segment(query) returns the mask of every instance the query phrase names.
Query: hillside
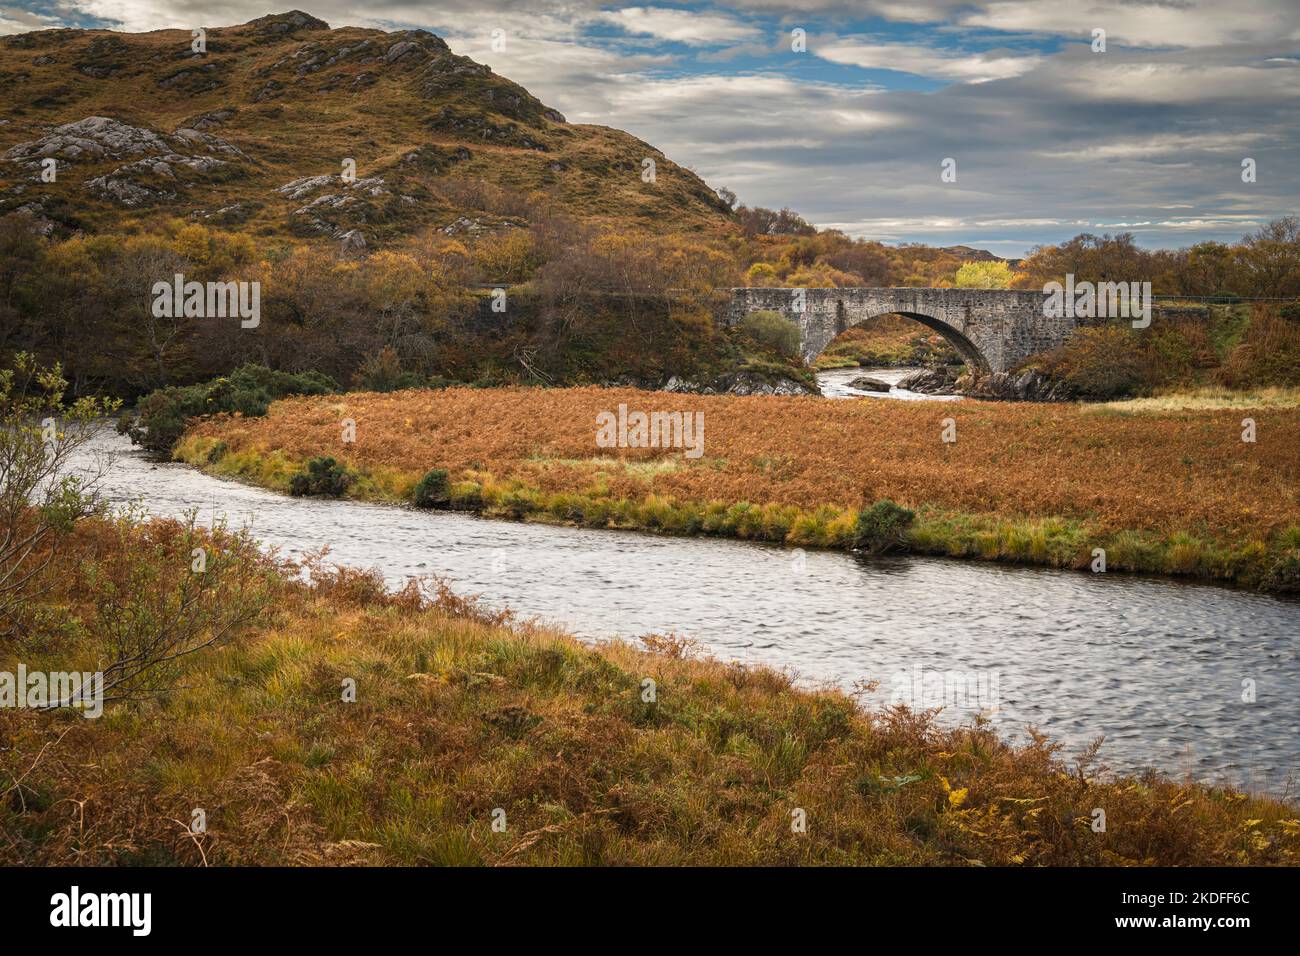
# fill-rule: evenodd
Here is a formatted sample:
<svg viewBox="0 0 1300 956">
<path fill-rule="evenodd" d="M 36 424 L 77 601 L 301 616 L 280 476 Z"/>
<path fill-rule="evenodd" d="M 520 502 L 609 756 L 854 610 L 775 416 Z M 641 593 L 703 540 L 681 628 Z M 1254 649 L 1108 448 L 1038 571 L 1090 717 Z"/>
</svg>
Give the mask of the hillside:
<svg viewBox="0 0 1300 956">
<path fill-rule="evenodd" d="M 463 183 L 480 181 L 524 194 L 546 190 L 572 215 L 656 231 L 714 231 L 726 221 L 726 208 L 703 181 L 639 139 L 613 128 L 572 124 L 520 87 L 471 59 L 453 54 L 442 39 L 424 30 L 333 29 L 314 17 L 295 11 L 206 31 L 206 53 L 195 53 L 188 30 L 128 34 L 102 30 L 48 30 L 0 38 L 0 81 L 7 92 L 0 122 L 0 215 L 19 210 L 32 215 L 47 236 L 125 230 L 163 215 L 244 230 L 254 235 L 336 240 L 355 228 L 373 247 L 432 226 L 454 232 L 492 227 Z M 655 160 L 656 182 L 642 182 L 642 161 Z M 355 159 L 355 182 L 342 179 L 343 161 Z M 55 160 L 55 182 L 42 181 L 48 157 Z"/>
</svg>

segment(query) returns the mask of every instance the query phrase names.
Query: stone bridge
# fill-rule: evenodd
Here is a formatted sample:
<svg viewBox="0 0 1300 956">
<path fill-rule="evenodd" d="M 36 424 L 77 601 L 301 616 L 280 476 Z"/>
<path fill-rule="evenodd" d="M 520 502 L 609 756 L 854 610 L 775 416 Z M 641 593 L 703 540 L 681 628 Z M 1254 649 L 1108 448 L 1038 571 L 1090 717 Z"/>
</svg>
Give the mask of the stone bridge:
<svg viewBox="0 0 1300 956">
<path fill-rule="evenodd" d="M 988 372 L 1005 372 L 1032 354 L 1058 348 L 1076 329 L 1076 319 L 1068 317 L 1050 318 L 1044 315 L 1044 293 L 1037 291 L 918 288 L 830 288 L 826 289 L 734 288 L 725 324 L 734 325 L 750 312 L 764 309 L 779 312 L 798 324 L 801 334 L 801 352 L 811 362 L 838 334 L 873 317 L 894 313 L 907 316 L 933 329 L 953 344 L 968 366 Z"/>
</svg>

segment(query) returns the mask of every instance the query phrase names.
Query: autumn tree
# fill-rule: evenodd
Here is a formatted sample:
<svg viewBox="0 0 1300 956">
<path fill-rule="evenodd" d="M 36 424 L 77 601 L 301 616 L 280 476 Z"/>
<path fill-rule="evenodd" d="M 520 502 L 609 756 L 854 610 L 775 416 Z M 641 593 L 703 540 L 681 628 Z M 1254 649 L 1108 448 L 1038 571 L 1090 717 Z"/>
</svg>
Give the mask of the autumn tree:
<svg viewBox="0 0 1300 956">
<path fill-rule="evenodd" d="M 1251 295 L 1281 297 L 1300 296 L 1300 217 L 1288 216 L 1273 221 L 1244 239 L 1239 249 L 1238 257 L 1244 281 Z"/>
<path fill-rule="evenodd" d="M 955 273 L 954 282 L 955 288 L 980 289 L 1009 289 L 1013 278 L 1009 263 L 999 260 L 976 262 L 966 262 Z"/>
</svg>

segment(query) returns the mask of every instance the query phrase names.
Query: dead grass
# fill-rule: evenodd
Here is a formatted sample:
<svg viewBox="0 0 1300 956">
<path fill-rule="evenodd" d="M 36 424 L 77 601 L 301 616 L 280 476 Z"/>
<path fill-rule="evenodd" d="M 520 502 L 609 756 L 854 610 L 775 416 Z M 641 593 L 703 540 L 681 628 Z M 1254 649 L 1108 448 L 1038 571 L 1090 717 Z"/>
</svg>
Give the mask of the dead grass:
<svg viewBox="0 0 1300 956">
<path fill-rule="evenodd" d="M 1182 411 L 1205 411 L 1285 408 L 1289 409 L 1300 408 L 1300 388 L 1274 387 L 1240 390 L 1211 386 L 1148 397 L 1083 406 L 1086 411 L 1102 413 L 1164 413 Z"/>
<path fill-rule="evenodd" d="M 907 543 L 924 552 L 1085 567 L 1095 546 L 1118 548 L 1112 567 L 1259 582 L 1289 554 L 1286 534 L 1300 524 L 1300 409 L 1280 403 L 1255 408 L 1257 442 L 1242 442 L 1242 415 L 1234 408 L 1145 409 L 1139 414 L 1104 414 L 1084 406 L 965 402 L 960 405 L 774 397 L 672 395 L 619 388 L 414 391 L 277 402 L 264 419 L 218 418 L 194 425 L 176 453 L 194 464 L 277 488 L 298 463 L 320 454 L 335 456 L 359 473 L 355 495 L 401 501 L 429 468 L 448 469 L 459 505 L 498 514 L 682 533 L 708 533 L 835 547 L 848 546 L 857 510 L 885 498 L 919 511 L 920 518 Z M 687 460 L 679 449 L 597 449 L 595 416 L 623 404 L 632 410 L 705 413 L 704 457 Z M 356 420 L 356 443 L 341 443 L 341 419 Z M 956 422 L 956 443 L 941 440 L 947 418 Z"/>
</svg>

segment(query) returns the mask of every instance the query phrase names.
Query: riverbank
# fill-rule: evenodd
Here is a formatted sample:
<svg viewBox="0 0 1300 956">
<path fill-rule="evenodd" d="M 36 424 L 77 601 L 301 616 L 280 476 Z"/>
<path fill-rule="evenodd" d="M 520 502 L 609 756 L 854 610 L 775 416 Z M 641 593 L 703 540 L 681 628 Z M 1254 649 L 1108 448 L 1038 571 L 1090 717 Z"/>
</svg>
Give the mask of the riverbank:
<svg viewBox="0 0 1300 956">
<path fill-rule="evenodd" d="M 187 659 L 150 691 L 107 705 L 101 718 L 0 708 L 0 774 L 13 781 L 0 804 L 0 863 L 30 865 L 386 865 L 1292 865 L 1300 851 L 1300 828 L 1292 805 L 1150 775 L 1110 779 L 1087 760 L 1063 763 L 1047 741 L 1009 747 L 989 726 L 948 729 L 907 711 L 868 712 L 846 693 L 805 691 L 776 670 L 705 660 L 672 636 L 647 636 L 640 644 L 583 644 L 556 629 L 511 620 L 435 587 L 387 592 L 378 573 L 341 570 L 307 559 L 308 582 L 243 548 L 222 574 L 246 575 L 259 594 L 255 614 L 221 643 Z M 107 633 L 92 625 L 111 603 L 113 619 L 168 603 L 189 584 L 192 537 L 181 524 L 87 522 L 50 567 L 52 587 L 28 613 L 33 625 L 49 629 L 62 666 L 108 654 Z M 234 547 L 220 536 L 209 544 L 214 555 Z M 0 671 L 16 666 L 6 651 Z"/>
<path fill-rule="evenodd" d="M 1243 409 L 1108 411 L 1103 407 L 964 402 L 959 405 L 870 401 L 827 402 L 816 398 L 670 395 L 620 388 L 413 391 L 295 398 L 275 403 L 264 418 L 218 417 L 192 425 L 173 454 L 210 472 L 282 490 L 313 457 L 334 456 L 351 471 L 348 496 L 401 503 L 430 469 L 445 469 L 449 480 L 447 505 L 492 516 L 683 534 L 715 534 L 801 546 L 848 548 L 859 538 L 859 513 L 884 500 L 915 510 L 915 520 L 890 543 L 911 552 L 1082 569 L 1094 567 L 1095 549 L 1105 549 L 1106 570 L 1195 576 L 1282 591 L 1300 586 L 1300 409 L 1265 406 L 1253 411 L 1256 441 L 1243 441 Z M 623 405 L 634 410 L 703 413 L 706 437 L 700 458 L 687 458 L 681 449 L 599 448 L 595 417 Z"/>
</svg>

